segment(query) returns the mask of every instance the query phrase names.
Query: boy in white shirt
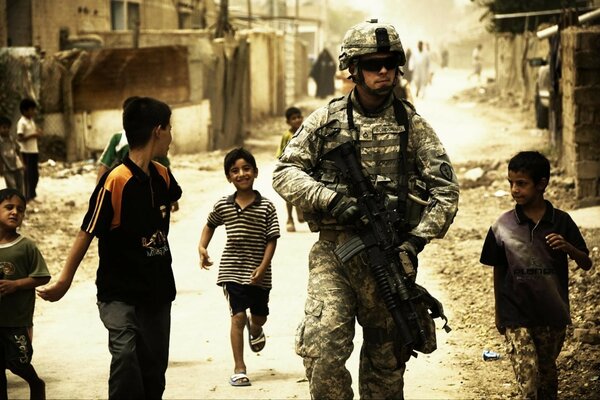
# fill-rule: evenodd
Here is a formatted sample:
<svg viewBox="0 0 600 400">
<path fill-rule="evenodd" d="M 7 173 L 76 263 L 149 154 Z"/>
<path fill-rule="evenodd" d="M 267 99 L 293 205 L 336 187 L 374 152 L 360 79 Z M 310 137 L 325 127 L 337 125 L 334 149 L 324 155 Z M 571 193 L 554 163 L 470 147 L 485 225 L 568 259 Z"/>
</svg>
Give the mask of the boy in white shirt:
<svg viewBox="0 0 600 400">
<path fill-rule="evenodd" d="M 17 123 L 17 136 L 21 146 L 21 152 L 23 161 L 25 165 L 25 195 L 27 203 L 33 200 L 37 197 L 36 189 L 39 179 L 39 169 L 38 165 L 39 161 L 38 138 L 42 135 L 42 131 L 36 124 L 34 120 L 37 110 L 37 105 L 35 101 L 29 98 L 24 98 L 20 104 L 20 111 L 22 116 Z"/>
</svg>

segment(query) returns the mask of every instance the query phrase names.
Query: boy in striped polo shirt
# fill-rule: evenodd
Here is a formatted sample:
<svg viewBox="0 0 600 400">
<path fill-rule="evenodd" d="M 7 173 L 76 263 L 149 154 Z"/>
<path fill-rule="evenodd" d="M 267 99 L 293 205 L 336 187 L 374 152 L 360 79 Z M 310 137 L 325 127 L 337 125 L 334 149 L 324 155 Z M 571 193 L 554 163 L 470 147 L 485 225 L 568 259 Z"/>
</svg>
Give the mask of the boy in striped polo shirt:
<svg viewBox="0 0 600 400">
<path fill-rule="evenodd" d="M 276 210 L 272 202 L 253 189 L 253 184 L 258 175 L 258 170 L 255 159 L 250 152 L 242 148 L 236 148 L 226 155 L 224 161 L 224 170 L 228 181 L 236 187 L 236 193 L 221 198 L 215 205 L 202 232 L 199 245 L 200 267 L 207 270 L 212 264 L 207 249 L 216 228 L 221 225 L 225 225 L 227 236 L 226 244 L 221 259 L 217 282 L 222 287 L 229 304 L 231 319 L 231 343 L 234 360 L 234 372 L 229 381 L 232 386 L 249 386 L 251 382 L 246 374 L 246 367 L 243 356 L 243 341 L 244 327 L 247 326 L 251 351 L 258 352 L 264 348 L 266 339 L 262 328 L 269 314 L 268 303 L 271 286 L 271 262 L 280 233 Z M 246 309 L 250 309 L 250 316 L 246 314 Z"/>
</svg>

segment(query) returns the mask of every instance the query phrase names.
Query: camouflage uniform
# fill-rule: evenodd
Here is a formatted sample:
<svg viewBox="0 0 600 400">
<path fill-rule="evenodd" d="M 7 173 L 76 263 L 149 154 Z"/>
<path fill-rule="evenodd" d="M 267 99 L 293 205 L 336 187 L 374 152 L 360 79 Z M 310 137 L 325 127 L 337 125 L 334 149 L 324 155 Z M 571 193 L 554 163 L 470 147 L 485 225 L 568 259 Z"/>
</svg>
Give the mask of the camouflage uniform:
<svg viewBox="0 0 600 400">
<path fill-rule="evenodd" d="M 531 399 L 550 400 L 557 399 L 558 385 L 558 373 L 556 365 L 556 360 L 562 348 L 565 339 L 566 327 L 555 328 L 549 327 L 535 327 L 529 328 L 521 327 L 519 328 L 506 328 L 505 336 L 511 361 L 519 388 L 523 399 Z"/>
<path fill-rule="evenodd" d="M 293 137 L 284 151 L 274 172 L 273 186 L 282 197 L 304 211 L 311 231 L 320 231 L 320 237 L 310 251 L 308 293 L 305 309 L 305 317 L 297 330 L 296 352 L 303 357 L 312 398 L 352 399 L 351 376 L 345 366 L 353 348 L 355 317 L 363 328 L 364 338 L 360 356 L 359 389 L 361 398 L 403 398 L 403 375 L 406 365 L 396 358 L 394 346 L 395 325 L 380 296 L 365 256 L 360 254 L 342 265 L 333 252 L 337 245 L 344 242 L 352 232 L 351 227 L 341 225 L 327 213 L 328 206 L 338 192 L 350 196 L 347 184 L 331 162 L 322 159 L 323 154 L 345 142 L 352 141 L 360 148 L 361 162 L 379 191 L 392 195 L 397 194 L 398 188 L 400 144 L 399 138 L 405 128 L 397 123 L 394 115 L 392 94 L 377 114 L 365 114 L 352 91 L 349 99 L 339 98 L 312 113 Z M 419 215 L 410 233 L 427 241 L 444 236 L 457 210 L 458 196 L 458 185 L 447 155 L 435 132 L 407 103 L 401 103 L 408 113 L 409 125 L 408 156 L 408 174 L 410 193 L 418 197 L 429 196 L 430 204 L 424 210 L 416 209 L 416 203 L 409 202 L 410 215 Z M 354 110 L 351 114 L 356 129 L 350 129 L 348 107 L 349 103 Z"/>
</svg>

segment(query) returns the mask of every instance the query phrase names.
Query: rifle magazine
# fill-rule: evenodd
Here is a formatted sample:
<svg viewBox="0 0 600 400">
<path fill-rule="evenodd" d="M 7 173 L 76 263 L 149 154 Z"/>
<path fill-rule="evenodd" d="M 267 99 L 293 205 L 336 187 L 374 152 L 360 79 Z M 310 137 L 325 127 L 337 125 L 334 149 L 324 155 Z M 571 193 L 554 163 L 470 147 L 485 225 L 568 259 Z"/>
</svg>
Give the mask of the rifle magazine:
<svg viewBox="0 0 600 400">
<path fill-rule="evenodd" d="M 353 257 L 358 254 L 367 247 L 359 236 L 355 235 L 345 242 L 337 247 L 334 252 L 343 264 Z"/>
</svg>

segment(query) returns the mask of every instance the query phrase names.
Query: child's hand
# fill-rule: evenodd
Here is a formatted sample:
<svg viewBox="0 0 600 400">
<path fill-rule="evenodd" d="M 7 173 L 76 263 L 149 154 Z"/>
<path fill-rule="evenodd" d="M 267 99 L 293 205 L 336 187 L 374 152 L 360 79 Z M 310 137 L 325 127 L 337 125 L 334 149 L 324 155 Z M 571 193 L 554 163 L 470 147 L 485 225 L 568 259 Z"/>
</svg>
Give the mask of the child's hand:
<svg viewBox="0 0 600 400">
<path fill-rule="evenodd" d="M 71 284 L 60 280 L 52 284 L 41 287 L 36 290 L 38 296 L 47 301 L 54 302 L 59 300 L 66 294 Z"/>
<path fill-rule="evenodd" d="M 209 256 L 206 248 L 200 247 L 199 246 L 200 266 L 203 270 L 204 269 L 208 270 L 210 266 L 214 265 Z"/>
<path fill-rule="evenodd" d="M 263 280 L 265 275 L 266 269 L 267 268 L 257 267 L 252 273 L 250 279 L 250 284 L 255 285 L 256 285 L 260 284 Z"/>
<path fill-rule="evenodd" d="M 545 237 L 547 244 L 554 250 L 561 250 L 565 252 L 570 253 L 572 245 L 568 242 L 559 234 L 551 233 Z"/>
<path fill-rule="evenodd" d="M 0 296 L 3 296 L 11 294 L 17 291 L 18 287 L 16 282 L 12 280 L 0 280 Z"/>
<path fill-rule="evenodd" d="M 557 250 L 561 250 L 567 253 L 569 257 L 575 261 L 577 265 L 577 267 L 587 271 L 592 267 L 593 263 L 591 259 L 587 253 L 580 250 L 575 247 L 561 236 L 560 234 L 552 233 L 546 236 L 547 243 L 552 249 Z"/>
</svg>

